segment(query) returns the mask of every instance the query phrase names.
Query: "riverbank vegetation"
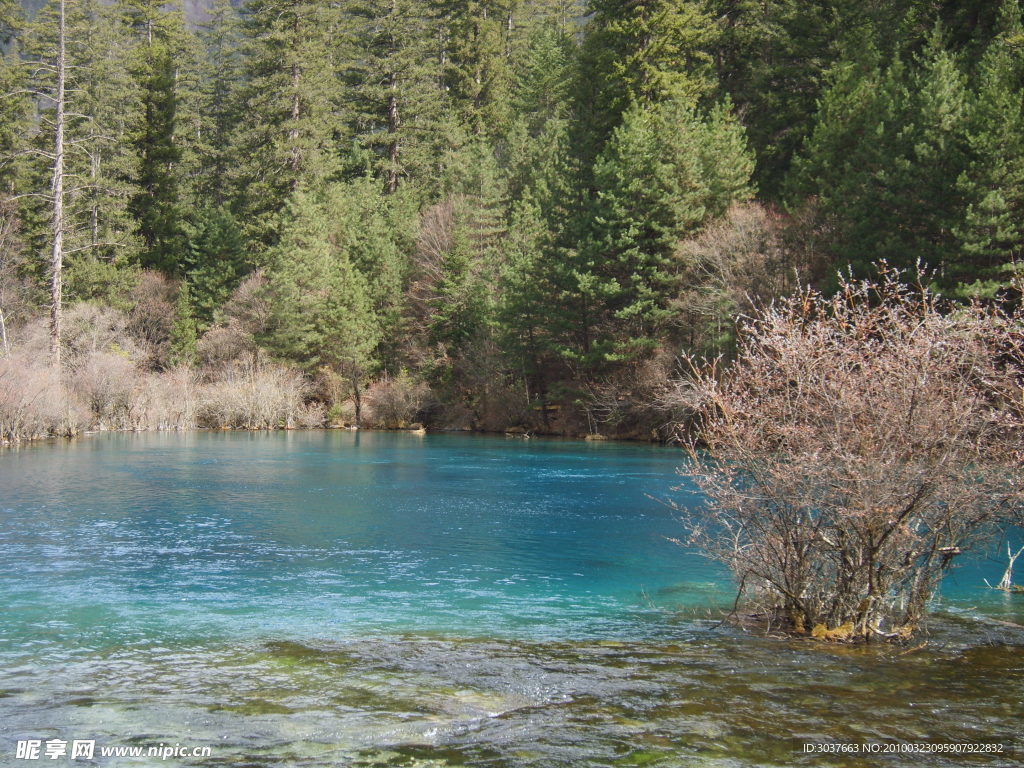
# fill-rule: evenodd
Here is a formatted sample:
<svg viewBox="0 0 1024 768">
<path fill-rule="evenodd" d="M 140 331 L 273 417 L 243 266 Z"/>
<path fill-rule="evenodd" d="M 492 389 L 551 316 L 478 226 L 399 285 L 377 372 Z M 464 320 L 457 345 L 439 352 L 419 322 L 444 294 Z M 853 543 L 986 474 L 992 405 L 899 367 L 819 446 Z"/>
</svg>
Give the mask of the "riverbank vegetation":
<svg viewBox="0 0 1024 768">
<path fill-rule="evenodd" d="M 1024 197 L 1023 40 L 1019 3 L 685 0 L 626 3 L 621 0 L 505 0 L 417 2 L 266 0 L 188 4 L 153 0 L 0 2 L 4 54 L 0 72 L 0 428 L 7 440 L 93 428 L 256 427 L 338 424 L 527 431 L 668 439 L 691 412 L 673 393 L 681 356 L 735 354 L 737 317 L 806 285 L 831 294 L 839 269 L 870 277 L 883 257 L 895 268 L 931 267 L 935 292 L 952 301 L 1017 302 L 1013 281 L 1021 248 Z"/>
</svg>

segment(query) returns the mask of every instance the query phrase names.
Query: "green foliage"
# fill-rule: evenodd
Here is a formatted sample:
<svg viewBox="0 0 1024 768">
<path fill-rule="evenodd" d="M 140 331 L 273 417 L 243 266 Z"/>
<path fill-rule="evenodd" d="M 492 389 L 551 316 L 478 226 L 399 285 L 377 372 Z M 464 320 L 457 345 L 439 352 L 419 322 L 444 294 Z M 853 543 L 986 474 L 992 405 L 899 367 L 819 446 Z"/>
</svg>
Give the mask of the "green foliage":
<svg viewBox="0 0 1024 768">
<path fill-rule="evenodd" d="M 198 357 L 197 350 L 198 329 L 192 306 L 191 293 L 188 281 L 182 281 L 175 306 L 174 322 L 171 329 L 170 344 L 170 355 L 169 360 L 172 366 L 184 365 L 189 366 L 194 365 Z"/>
<path fill-rule="evenodd" d="M 1024 116 L 1024 57 L 1021 52 L 1024 39 L 1019 8 L 1015 2 L 1004 2 L 999 35 L 988 46 L 979 68 L 979 85 L 972 107 L 967 140 L 970 151 L 970 161 L 957 183 L 967 208 L 955 231 L 961 251 L 959 259 L 945 275 L 946 282 L 956 293 L 974 296 L 993 297 L 1011 282 L 1024 251 Z"/>
<path fill-rule="evenodd" d="M 447 60 L 444 72 L 444 81 L 454 105 L 460 112 L 471 133 L 499 136 L 506 130 L 509 117 L 511 73 L 506 54 L 508 44 L 506 32 L 512 11 L 506 0 L 446 0 L 442 4 L 447 42 Z"/>
<path fill-rule="evenodd" d="M 185 264 L 187 281 L 190 286 L 190 304 L 199 328 L 204 329 L 212 323 L 216 311 L 230 296 L 250 267 L 247 258 L 245 243 L 241 229 L 231 212 L 222 206 L 203 209 L 198 213 L 194 229 L 189 239 L 189 251 Z"/>
<path fill-rule="evenodd" d="M 436 22 L 424 13 L 422 6 L 408 0 L 352 0 L 349 6 L 354 22 L 353 34 L 354 46 L 353 61 L 345 76 L 350 83 L 354 130 L 361 145 L 370 150 L 373 170 L 384 182 L 387 191 L 393 193 L 407 180 L 421 178 L 426 174 L 436 149 L 436 131 L 441 109 L 440 70 L 430 45 L 438 33 Z"/>
<path fill-rule="evenodd" d="M 596 0 L 591 5 L 594 14 L 588 25 L 581 52 L 575 103 L 579 131 L 578 148 L 585 165 L 589 165 L 599 154 L 625 111 L 633 104 L 650 104 L 668 100 L 694 105 L 713 90 L 715 79 L 710 51 L 718 30 L 700 3 L 689 0 L 644 0 L 638 3 L 619 0 Z"/>
<path fill-rule="evenodd" d="M 282 216 L 279 243 L 267 253 L 272 326 L 264 341 L 269 348 L 284 358 L 295 361 L 312 371 L 322 366 L 335 370 L 365 369 L 371 363 L 371 354 L 379 339 L 380 327 L 374 312 L 367 280 L 354 263 L 350 249 L 333 238 L 338 211 L 325 196 L 299 190 L 291 198 Z"/>
<path fill-rule="evenodd" d="M 132 303 L 131 292 L 139 282 L 139 270 L 137 265 L 129 263 L 125 257 L 112 259 L 100 258 L 87 250 L 69 257 L 65 266 L 64 281 L 64 293 L 68 302 L 85 301 L 106 305 L 123 310 L 128 310 Z"/>
<path fill-rule="evenodd" d="M 942 269 L 956 262 L 957 250 L 952 234 L 963 206 L 956 184 L 967 164 L 967 116 L 966 83 L 952 56 L 934 39 L 929 49 L 909 65 L 896 61 L 884 70 L 877 65 L 843 64 L 832 74 L 832 85 L 823 100 L 817 125 L 798 168 L 802 192 L 816 195 L 821 215 L 835 231 L 831 246 L 839 265 L 850 264 L 858 274 L 865 274 L 876 260 L 885 259 L 898 268 L 911 268 L 918 262 Z"/>
<path fill-rule="evenodd" d="M 338 60 L 344 53 L 338 5 L 310 0 L 254 0 L 245 6 L 243 18 L 243 75 L 238 91 L 240 121 L 235 129 L 233 155 L 238 164 L 231 175 L 239 196 L 235 206 L 241 211 L 250 237 L 262 245 L 271 245 L 276 235 L 273 227 L 282 202 L 301 187 L 312 191 L 337 176 L 341 165 L 343 99 Z"/>
<path fill-rule="evenodd" d="M 233 193 L 227 182 L 234 158 L 233 154 L 232 133 L 240 118 L 240 106 L 234 94 L 241 79 L 242 58 L 241 53 L 241 20 L 230 0 L 215 0 L 207 22 L 198 31 L 198 44 L 201 50 L 197 70 L 198 80 L 195 93 L 197 122 L 195 148 L 200 160 L 195 170 L 195 193 L 199 204 L 225 205 Z"/>
<path fill-rule="evenodd" d="M 746 197 L 753 164 L 741 128 L 724 106 L 702 114 L 680 97 L 648 109 L 635 105 L 626 113 L 595 165 L 594 180 L 598 190 L 588 231 L 579 252 L 569 259 L 575 262 L 567 289 L 576 295 L 577 348 L 564 350 L 588 366 L 634 359 L 656 344 L 658 329 L 669 316 L 668 299 L 672 295 L 677 273 L 672 259 L 677 241 L 723 213 L 732 201 Z"/>
<path fill-rule="evenodd" d="M 178 176 L 181 152 L 175 136 L 177 115 L 176 66 L 171 50 L 162 42 L 153 42 L 146 47 L 141 78 L 142 108 L 141 122 L 134 142 L 139 159 L 136 194 L 132 197 L 131 210 L 137 221 L 144 246 L 139 260 L 143 267 L 157 269 L 171 275 L 181 273 L 180 261 L 186 242 L 181 225 L 182 214 Z"/>
<path fill-rule="evenodd" d="M 497 323 L 503 348 L 509 356 L 515 369 L 534 379 L 536 389 L 543 388 L 542 375 L 542 363 L 549 345 L 546 333 L 551 309 L 547 304 L 552 289 L 543 278 L 543 264 L 545 255 L 552 252 L 551 234 L 539 206 L 528 193 L 516 203 L 510 215 L 508 235 L 503 245 L 504 257 L 499 279 Z"/>
</svg>

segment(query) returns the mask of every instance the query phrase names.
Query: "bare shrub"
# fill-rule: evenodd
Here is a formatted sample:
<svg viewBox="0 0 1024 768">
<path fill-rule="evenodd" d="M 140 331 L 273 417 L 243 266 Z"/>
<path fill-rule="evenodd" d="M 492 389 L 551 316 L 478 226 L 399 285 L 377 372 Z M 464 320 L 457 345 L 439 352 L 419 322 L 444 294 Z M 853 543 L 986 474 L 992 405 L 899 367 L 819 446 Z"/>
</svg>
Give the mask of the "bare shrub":
<svg viewBox="0 0 1024 768">
<path fill-rule="evenodd" d="M 142 382 L 139 409 L 140 417 L 136 428 L 164 430 L 184 430 L 196 427 L 199 404 L 198 399 L 198 372 L 186 366 L 180 366 L 160 373 L 151 373 L 145 376 Z"/>
<path fill-rule="evenodd" d="M 386 377 L 371 384 L 367 392 L 366 399 L 370 408 L 372 424 L 389 429 L 400 429 L 405 428 L 415 421 L 429 393 L 429 388 L 403 370 L 397 377 Z"/>
<path fill-rule="evenodd" d="M 420 219 L 413 256 L 413 278 L 408 294 L 413 312 L 419 317 L 427 316 L 431 310 L 429 305 L 436 292 L 436 287 L 443 277 L 443 263 L 446 256 L 454 247 L 456 223 L 456 203 L 450 199 L 425 209 Z"/>
<path fill-rule="evenodd" d="M 147 366 L 158 367 L 165 365 L 170 349 L 170 342 L 175 316 L 175 306 L 178 293 L 178 286 L 162 274 L 152 270 L 146 270 L 141 273 L 139 281 L 132 294 L 134 305 L 128 315 L 127 330 L 144 353 Z"/>
<path fill-rule="evenodd" d="M 55 370 L 48 365 L 46 358 L 39 359 L 30 353 L 15 351 L 0 359 L 0 441 L 14 442 L 58 435 L 72 435 L 81 430 L 87 422 L 87 417 L 78 403 L 64 389 Z"/>
<path fill-rule="evenodd" d="M 202 425 L 216 428 L 227 427 L 250 429 L 292 428 L 298 424 L 300 417 L 305 420 L 310 419 L 310 411 L 305 406 L 305 399 L 309 391 L 309 384 L 301 372 L 288 366 L 253 363 L 230 368 L 219 378 L 203 387 L 200 396 L 199 420 Z"/>
<path fill-rule="evenodd" d="M 69 361 L 97 352 L 110 352 L 136 359 L 140 356 L 140 350 L 128 330 L 128 317 L 122 312 L 113 308 L 86 302 L 81 302 L 68 307 L 64 314 L 62 337 L 62 343 L 65 355 Z"/>
<path fill-rule="evenodd" d="M 695 236 L 680 243 L 676 255 L 681 270 L 679 295 L 670 302 L 675 314 L 675 335 L 687 349 L 700 353 L 729 348 L 734 338 L 737 318 L 776 298 L 790 294 L 800 283 L 813 285 L 823 277 L 822 265 L 792 234 L 805 232 L 804 221 L 759 203 L 734 203 L 723 218 L 707 227 Z"/>
<path fill-rule="evenodd" d="M 977 305 L 946 312 L 925 288 L 904 286 L 885 267 L 879 284 L 844 282 L 833 299 L 808 290 L 762 311 L 743 327 L 737 361 L 724 372 L 714 365 L 697 366 L 691 383 L 700 415 L 696 438 L 690 442 L 691 462 L 680 471 L 695 480 L 708 499 L 705 510 L 681 510 L 691 533 L 691 542 L 732 569 L 741 592 L 772 619 L 793 631 L 834 639 L 906 638 L 919 624 L 937 584 L 963 548 L 987 532 L 990 523 L 1021 509 L 1024 411 L 1020 384 L 1024 361 L 1024 317 Z"/>
<path fill-rule="evenodd" d="M 69 372 L 68 385 L 91 412 L 93 423 L 101 429 L 122 429 L 135 428 L 140 412 L 136 390 L 139 378 L 135 365 L 122 355 L 104 351 L 89 351 L 77 356 Z"/>
<path fill-rule="evenodd" d="M 217 314 L 215 323 L 198 341 L 198 352 L 202 366 L 215 372 L 225 372 L 239 365 L 255 365 L 260 357 L 260 352 L 256 340 L 257 335 L 266 331 L 270 322 L 270 305 L 266 292 L 267 282 L 262 272 L 255 272 L 244 280 Z"/>
<path fill-rule="evenodd" d="M 671 438 L 677 425 L 687 419 L 692 412 L 692 403 L 679 395 L 681 389 L 673 384 L 679 373 L 679 359 L 663 346 L 657 348 L 650 357 L 624 369 L 615 376 L 588 386 L 588 396 L 584 403 L 588 418 L 589 432 L 599 432 L 638 439 L 663 440 Z"/>
<path fill-rule="evenodd" d="M 226 370 L 240 361 L 254 359 L 258 354 L 258 348 L 251 333 L 247 333 L 234 323 L 227 325 L 214 325 L 198 341 L 197 349 L 201 366 L 205 369 L 215 372 Z"/>
<path fill-rule="evenodd" d="M 219 318 L 227 324 L 234 323 L 244 332 L 255 334 L 263 332 L 269 327 L 271 318 L 271 307 L 267 290 L 267 280 L 262 271 L 256 271 L 244 279 L 218 313 Z"/>
<path fill-rule="evenodd" d="M 327 418 L 327 409 L 322 403 L 316 402 L 308 402 L 302 404 L 297 410 L 293 418 L 293 426 L 302 429 L 318 429 L 325 426 Z"/>
</svg>

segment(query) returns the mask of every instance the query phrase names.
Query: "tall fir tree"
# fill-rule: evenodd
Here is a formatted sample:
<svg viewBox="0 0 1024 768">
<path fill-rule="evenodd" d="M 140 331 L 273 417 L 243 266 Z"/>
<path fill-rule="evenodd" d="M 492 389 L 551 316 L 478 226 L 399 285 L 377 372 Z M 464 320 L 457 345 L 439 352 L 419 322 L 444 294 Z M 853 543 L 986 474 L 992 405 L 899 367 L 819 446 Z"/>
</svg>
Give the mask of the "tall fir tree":
<svg viewBox="0 0 1024 768">
<path fill-rule="evenodd" d="M 373 309 L 369 286 L 364 276 L 355 265 L 347 248 L 332 239 L 332 216 L 335 212 L 320 196 L 300 189 L 292 195 L 282 217 L 279 242 L 267 253 L 271 326 L 263 341 L 280 356 L 297 362 L 311 372 L 325 368 L 348 381 L 357 404 L 357 424 L 363 381 L 373 364 L 372 354 L 380 338 L 380 326 Z"/>
<path fill-rule="evenodd" d="M 631 106 L 595 164 L 594 179 L 598 192 L 591 206 L 590 223 L 577 251 L 566 253 L 560 281 L 570 312 L 559 319 L 568 323 L 562 351 L 589 373 L 599 373 L 606 364 L 637 360 L 656 344 L 661 326 L 670 314 L 669 303 L 675 292 L 673 256 L 677 241 L 726 211 L 732 201 L 748 196 L 753 163 L 742 129 L 724 105 L 702 114 L 683 95 L 653 107 Z"/>
<path fill-rule="evenodd" d="M 198 43 L 201 50 L 197 95 L 199 102 L 196 146 L 202 157 L 195 183 L 196 196 L 201 201 L 223 206 L 238 195 L 227 182 L 231 175 L 229 171 L 238 159 L 233 153 L 233 128 L 240 120 L 237 91 L 241 78 L 243 62 L 241 52 L 241 19 L 231 0 L 215 0 L 208 17 L 198 30 Z"/>
<path fill-rule="evenodd" d="M 196 51 L 180 3 L 167 3 L 160 0 L 117 0 L 125 26 L 134 42 L 132 71 L 139 89 L 141 108 L 135 129 L 134 144 L 138 159 L 135 180 L 138 190 L 132 200 L 132 208 L 143 243 L 139 258 L 140 265 L 177 276 L 182 275 L 188 248 L 183 218 L 189 202 L 188 171 L 184 161 L 191 153 L 189 145 L 194 135 L 195 111 L 182 108 L 193 99 L 196 83 Z"/>
<path fill-rule="evenodd" d="M 472 134 L 502 136 L 508 127 L 512 72 L 508 63 L 510 22 L 514 9 L 513 0 L 447 0 L 443 3 L 445 43 L 443 80 L 453 105 Z"/>
<path fill-rule="evenodd" d="M 346 52 L 349 42 L 343 34 L 339 5 L 309 0 L 255 0 L 245 6 L 243 18 L 244 80 L 239 89 L 239 121 L 234 136 L 234 156 L 238 162 L 232 182 L 240 192 L 239 209 L 254 242 L 267 246 L 275 242 L 275 215 L 288 196 L 303 187 L 312 190 L 337 177 L 342 167 L 342 149 L 347 147 L 346 120 L 340 71 L 348 60 Z"/>
<path fill-rule="evenodd" d="M 958 248 L 953 235 L 964 205 L 957 183 L 967 164 L 966 127 L 966 82 L 952 55 L 943 47 L 938 31 L 927 49 L 907 65 L 898 59 L 884 69 L 875 61 L 841 64 L 833 71 L 831 87 L 823 99 L 816 127 L 797 166 L 800 195 L 813 194 L 823 224 L 831 233 L 827 246 L 839 266 L 865 275 L 880 258 L 899 268 L 914 268 L 918 261 L 941 271 L 956 264 Z"/>
<path fill-rule="evenodd" d="M 712 92 L 715 82 L 711 50 L 718 33 L 717 27 L 700 2 L 693 0 L 642 0 L 638 2 L 623 0 L 596 0 L 590 5 L 593 15 L 588 23 L 581 50 L 579 71 L 575 91 L 576 144 L 584 173 L 591 167 L 626 110 L 633 104 L 654 104 L 670 99 L 695 105 Z"/>
<path fill-rule="evenodd" d="M 971 160 L 957 184 L 967 206 L 962 221 L 956 229 L 960 247 L 959 258 L 947 268 L 945 277 L 953 292 L 975 296 L 994 297 L 1011 283 L 1024 257 L 1024 105 L 1024 32 L 1019 5 L 1013 0 L 1004 0 L 999 22 L 999 33 L 986 49 L 979 67 L 977 88 L 970 111 L 968 139 Z"/>
<path fill-rule="evenodd" d="M 19 37 L 24 33 L 24 20 L 19 3 L 14 0 L 1 0 L 0 5 L 0 95 L 0 175 L 0 189 L 4 196 L 12 196 L 15 192 L 18 165 L 16 155 L 20 148 L 20 139 L 28 128 L 31 102 L 26 92 L 26 81 L 29 73 L 20 60 L 21 44 Z"/>
<path fill-rule="evenodd" d="M 353 0 L 348 9 L 355 21 L 353 60 L 347 74 L 355 108 L 353 112 L 354 129 L 361 142 L 371 153 L 371 164 L 389 193 L 395 193 L 402 183 L 411 180 L 421 183 L 430 175 L 440 136 L 439 123 L 443 92 L 440 87 L 440 69 L 431 51 L 438 33 L 438 22 L 428 4 L 407 0 Z"/>
</svg>

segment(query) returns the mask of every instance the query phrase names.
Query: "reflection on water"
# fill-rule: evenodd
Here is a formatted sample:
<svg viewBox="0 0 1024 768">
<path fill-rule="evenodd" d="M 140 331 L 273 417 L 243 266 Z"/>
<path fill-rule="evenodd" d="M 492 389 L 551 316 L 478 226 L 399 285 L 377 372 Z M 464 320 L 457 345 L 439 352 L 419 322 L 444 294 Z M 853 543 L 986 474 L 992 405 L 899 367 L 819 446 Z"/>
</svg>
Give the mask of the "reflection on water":
<svg viewBox="0 0 1024 768">
<path fill-rule="evenodd" d="M 210 745 L 214 755 L 205 760 L 94 760 L 99 765 L 362 766 L 530 766 L 1019 765 L 1024 675 L 1024 629 L 1024 598 L 980 589 L 982 578 L 997 580 L 1004 566 L 997 558 L 973 557 L 949 581 L 921 649 L 850 649 L 758 637 L 710 621 L 730 598 L 728 581 L 718 568 L 666 541 L 680 532 L 670 511 L 646 497 L 664 493 L 680 453 L 656 447 L 440 436 L 314 434 L 105 436 L 77 443 L 35 446 L 0 456 L 0 765 L 12 764 L 18 739 L 96 739 L 98 745 Z M 1003 755 L 855 756 L 804 754 L 804 742 L 1001 742 Z"/>
</svg>

